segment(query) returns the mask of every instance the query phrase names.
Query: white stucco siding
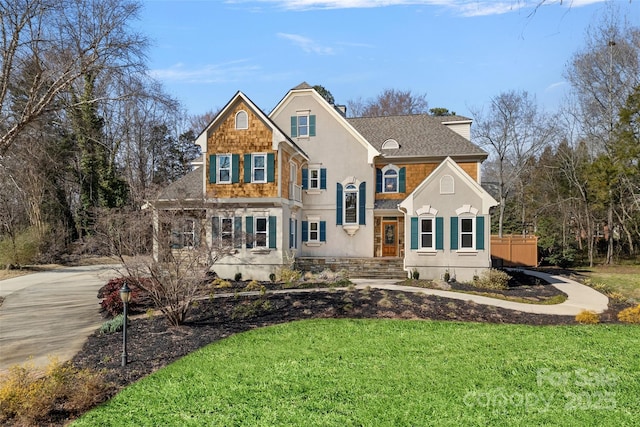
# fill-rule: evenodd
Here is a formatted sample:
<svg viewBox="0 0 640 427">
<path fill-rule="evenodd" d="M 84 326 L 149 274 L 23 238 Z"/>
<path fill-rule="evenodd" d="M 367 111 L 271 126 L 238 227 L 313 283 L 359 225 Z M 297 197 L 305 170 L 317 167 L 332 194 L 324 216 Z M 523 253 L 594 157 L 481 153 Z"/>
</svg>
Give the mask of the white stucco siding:
<svg viewBox="0 0 640 427">
<path fill-rule="evenodd" d="M 418 270 L 422 279 L 441 279 L 446 271 L 453 277 L 461 281 L 469 281 L 484 270 L 490 267 L 490 217 L 488 213 L 487 198 L 483 191 L 466 179 L 452 162 L 442 165 L 401 204 L 406 213 L 407 219 L 405 223 L 406 246 L 405 251 L 405 268 L 409 271 Z M 427 212 L 432 218 L 441 218 L 442 229 L 436 231 L 441 233 L 442 247 L 435 250 L 411 249 L 412 231 L 411 218 Z M 452 232 L 452 217 L 457 222 L 461 216 L 474 219 L 474 248 L 461 249 L 459 240 L 460 230 L 453 237 Z M 447 185 L 441 190 L 441 181 L 445 176 L 449 183 L 453 180 L 453 186 Z M 483 245 L 478 244 L 478 230 L 482 234 Z"/>
<path fill-rule="evenodd" d="M 300 220 L 317 219 L 326 223 L 326 242 L 319 244 L 302 244 L 299 252 L 301 256 L 372 257 L 373 253 L 373 208 L 375 188 L 375 175 L 373 167 L 368 161 L 370 146 L 359 139 L 347 122 L 310 93 L 293 96 L 271 118 L 282 129 L 290 135 L 291 117 L 303 111 L 315 116 L 315 136 L 292 138 L 310 158 L 309 162 L 302 168 L 316 167 L 326 170 L 326 189 L 318 190 L 303 190 L 303 209 L 300 215 Z M 351 181 L 357 186 L 364 182 L 366 186 L 366 208 L 364 225 L 359 225 L 356 231 L 350 235 L 342 225 L 337 225 L 337 184 L 345 185 Z"/>
</svg>

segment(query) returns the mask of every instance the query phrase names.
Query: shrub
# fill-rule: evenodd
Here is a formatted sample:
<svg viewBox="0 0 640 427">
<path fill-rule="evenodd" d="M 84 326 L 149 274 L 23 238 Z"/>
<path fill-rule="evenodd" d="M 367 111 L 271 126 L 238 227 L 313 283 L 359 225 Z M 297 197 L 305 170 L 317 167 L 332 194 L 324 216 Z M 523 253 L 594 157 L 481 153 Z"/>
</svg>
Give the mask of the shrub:
<svg viewBox="0 0 640 427">
<path fill-rule="evenodd" d="M 255 280 L 251 280 L 245 287 L 244 290 L 247 291 L 257 291 L 261 289 L 261 286 L 259 282 Z"/>
<path fill-rule="evenodd" d="M 102 374 L 86 369 L 77 369 L 69 362 L 61 363 L 54 359 L 49 364 L 44 371 L 36 369 L 32 364 L 12 366 L 0 379 L 0 422 L 15 425 L 44 425 L 59 412 L 61 407 L 69 416 L 77 416 L 100 402 L 104 401 L 110 389 Z"/>
<path fill-rule="evenodd" d="M 412 272 L 412 277 L 414 280 L 418 280 L 420 275 L 419 271 L 418 270 L 414 268 Z"/>
<path fill-rule="evenodd" d="M 103 323 L 98 331 L 102 334 L 109 334 L 117 332 L 122 330 L 123 322 L 123 314 L 120 314 Z"/>
<path fill-rule="evenodd" d="M 121 277 L 112 279 L 98 291 L 98 298 L 103 300 L 100 303 L 102 310 L 109 314 L 111 316 L 115 316 L 123 312 L 123 304 L 120 295 L 120 290 L 124 284 L 126 282 L 131 290 L 131 300 L 129 304 L 129 309 L 135 309 L 139 302 L 142 292 L 138 285 L 138 279 L 131 277 Z M 142 279 L 143 280 L 151 282 L 149 278 Z"/>
<path fill-rule="evenodd" d="M 302 274 L 300 271 L 291 269 L 286 267 L 282 267 L 284 268 L 279 269 L 278 273 L 279 279 L 283 282 L 287 284 L 292 284 L 300 280 L 302 276 Z"/>
<path fill-rule="evenodd" d="M 212 283 L 212 284 L 215 288 L 222 289 L 229 288 L 232 286 L 230 282 L 226 280 L 220 278 L 216 278 Z"/>
<path fill-rule="evenodd" d="M 502 290 L 508 288 L 508 284 L 510 277 L 507 273 L 501 270 L 495 269 L 484 270 L 480 276 L 474 283 L 476 287 L 486 289 Z"/>
<path fill-rule="evenodd" d="M 600 319 L 599 315 L 593 311 L 589 310 L 582 310 L 581 312 L 576 315 L 575 319 L 578 323 L 585 324 L 595 324 L 599 323 Z"/>
<path fill-rule="evenodd" d="M 34 226 L 18 233 L 14 241 L 8 237 L 0 240 L 0 266 L 5 268 L 20 267 L 24 265 L 31 264 L 35 261 L 38 256 L 41 237 Z"/>
<path fill-rule="evenodd" d="M 635 307 L 631 307 L 623 310 L 619 312 L 617 316 L 619 321 L 626 323 L 640 323 L 640 303 Z"/>
<path fill-rule="evenodd" d="M 270 273 L 269 278 L 271 282 L 275 282 L 276 280 L 276 274 L 274 273 Z"/>
<path fill-rule="evenodd" d="M 242 280 L 242 274 L 243 273 L 240 272 L 236 273 L 234 277 L 234 281 L 238 282 Z"/>
</svg>

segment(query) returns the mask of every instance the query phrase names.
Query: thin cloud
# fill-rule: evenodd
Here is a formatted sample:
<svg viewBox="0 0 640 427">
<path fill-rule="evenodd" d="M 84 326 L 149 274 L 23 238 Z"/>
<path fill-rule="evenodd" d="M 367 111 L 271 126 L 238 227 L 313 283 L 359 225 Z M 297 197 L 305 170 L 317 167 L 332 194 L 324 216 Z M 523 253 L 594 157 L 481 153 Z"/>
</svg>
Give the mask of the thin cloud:
<svg viewBox="0 0 640 427">
<path fill-rule="evenodd" d="M 164 81 L 170 81 L 186 83 L 221 83 L 239 80 L 255 73 L 260 70 L 259 66 L 248 64 L 248 60 L 237 60 L 219 64 L 207 64 L 197 67 L 188 66 L 183 63 L 177 63 L 168 68 L 150 70 L 149 74 L 155 78 Z"/>
<path fill-rule="evenodd" d="M 335 53 L 333 49 L 329 47 L 325 47 L 321 46 L 313 40 L 303 36 L 295 34 L 283 33 L 277 33 L 278 37 L 291 41 L 292 43 L 300 48 L 304 51 L 308 53 L 314 53 L 320 55 L 332 55 Z"/>
<path fill-rule="evenodd" d="M 580 7 L 609 0 L 502 0 L 498 1 L 474 0 L 225 0 L 229 4 L 249 3 L 258 4 L 273 4 L 285 10 L 300 11 L 323 9 L 344 9 L 373 8 L 395 6 L 434 6 L 448 9 L 459 15 L 467 17 L 496 15 L 508 13 L 525 9 L 534 9 L 541 6 L 552 5 L 564 7 Z"/>
</svg>

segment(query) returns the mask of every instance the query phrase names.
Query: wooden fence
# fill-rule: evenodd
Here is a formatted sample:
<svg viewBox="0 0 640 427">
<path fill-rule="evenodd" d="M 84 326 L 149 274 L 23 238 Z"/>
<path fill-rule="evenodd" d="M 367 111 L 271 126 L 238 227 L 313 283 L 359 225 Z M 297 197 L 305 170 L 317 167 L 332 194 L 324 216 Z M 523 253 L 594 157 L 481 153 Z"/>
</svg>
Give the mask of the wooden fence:
<svg viewBox="0 0 640 427">
<path fill-rule="evenodd" d="M 538 265 L 537 236 L 521 236 L 513 235 L 500 237 L 491 235 L 491 254 L 492 262 L 494 267 L 513 267 L 517 266 L 528 267 L 534 267 Z"/>
</svg>

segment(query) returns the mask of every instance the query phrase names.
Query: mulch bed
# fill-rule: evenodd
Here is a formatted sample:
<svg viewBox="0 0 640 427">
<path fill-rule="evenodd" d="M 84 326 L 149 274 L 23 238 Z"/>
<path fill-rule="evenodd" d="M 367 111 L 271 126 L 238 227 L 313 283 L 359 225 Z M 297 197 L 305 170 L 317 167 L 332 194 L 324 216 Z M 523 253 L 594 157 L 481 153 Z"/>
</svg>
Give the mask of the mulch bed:
<svg viewBox="0 0 640 427">
<path fill-rule="evenodd" d="M 317 318 L 377 318 L 439 320 L 451 321 L 541 325 L 576 324 L 574 316 L 539 315 L 481 305 L 471 302 L 399 291 L 387 291 L 371 289 L 357 290 L 338 290 L 328 289 L 316 292 L 243 296 L 239 295 L 202 299 L 193 307 L 185 324 L 179 327 L 171 327 L 161 315 L 151 316 L 140 314 L 131 319 L 128 328 L 128 344 L 129 364 L 121 368 L 122 333 L 104 334 L 97 332 L 91 335 L 81 351 L 73 358 L 72 363 L 78 367 L 105 371 L 106 380 L 114 385 L 111 395 L 135 381 L 206 345 L 240 332 L 271 325 L 299 320 Z M 549 285 L 534 282 L 516 284 L 504 293 L 514 296 L 544 295 L 545 299 L 561 292 Z M 629 306 L 624 304 L 610 304 L 610 309 L 601 315 L 601 322 L 617 323 L 617 311 Z M 246 282 L 232 283 L 231 288 L 215 292 L 235 292 L 244 289 Z M 143 314 L 146 307 L 138 307 L 138 312 Z M 280 285 L 268 285 L 272 289 Z"/>
</svg>

